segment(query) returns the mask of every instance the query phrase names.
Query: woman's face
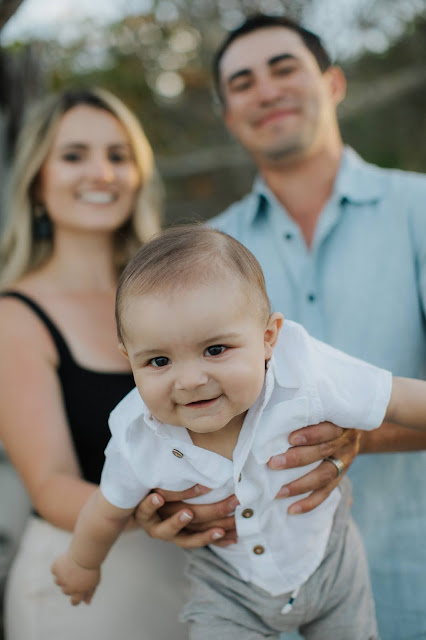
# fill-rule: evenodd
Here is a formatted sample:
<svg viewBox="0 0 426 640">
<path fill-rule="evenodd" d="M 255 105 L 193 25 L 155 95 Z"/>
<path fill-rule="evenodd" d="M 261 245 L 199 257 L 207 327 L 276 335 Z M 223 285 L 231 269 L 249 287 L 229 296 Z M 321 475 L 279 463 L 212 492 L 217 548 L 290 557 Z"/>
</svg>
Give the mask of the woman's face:
<svg viewBox="0 0 426 640">
<path fill-rule="evenodd" d="M 123 224 L 131 214 L 135 199 L 140 183 L 140 179 L 129 138 L 124 128 L 114 115 L 104 110 L 86 105 L 78 105 L 66 112 L 60 122 L 51 148 L 41 169 L 37 192 L 38 198 L 45 206 L 57 232 L 61 230 L 111 233 Z"/>
</svg>

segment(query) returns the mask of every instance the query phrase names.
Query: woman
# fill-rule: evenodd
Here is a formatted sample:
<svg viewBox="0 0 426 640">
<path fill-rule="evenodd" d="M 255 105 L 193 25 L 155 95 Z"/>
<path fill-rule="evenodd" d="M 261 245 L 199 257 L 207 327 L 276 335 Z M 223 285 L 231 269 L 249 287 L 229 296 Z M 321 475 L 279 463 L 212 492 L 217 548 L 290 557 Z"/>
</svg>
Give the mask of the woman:
<svg viewBox="0 0 426 640">
<path fill-rule="evenodd" d="M 5 604 L 6 640 L 75 640 L 79 638 L 141 640 L 185 639 L 187 630 L 177 622 L 183 588 L 181 551 L 173 545 L 149 539 L 139 528 L 125 533 L 112 552 L 109 565 L 105 567 L 103 585 L 90 607 L 73 609 L 54 584 L 49 568 L 54 557 L 65 548 L 80 508 L 99 481 L 105 447 L 109 437 L 107 421 L 110 410 L 134 385 L 127 362 L 118 351 L 114 315 L 114 300 L 117 275 L 135 248 L 159 228 L 160 187 L 155 172 L 152 150 L 135 117 L 116 97 L 100 89 L 70 91 L 42 102 L 30 115 L 20 135 L 9 197 L 8 217 L 1 246 L 0 349 L 0 438 L 29 493 L 35 511 L 30 518 L 8 580 Z"/>
</svg>

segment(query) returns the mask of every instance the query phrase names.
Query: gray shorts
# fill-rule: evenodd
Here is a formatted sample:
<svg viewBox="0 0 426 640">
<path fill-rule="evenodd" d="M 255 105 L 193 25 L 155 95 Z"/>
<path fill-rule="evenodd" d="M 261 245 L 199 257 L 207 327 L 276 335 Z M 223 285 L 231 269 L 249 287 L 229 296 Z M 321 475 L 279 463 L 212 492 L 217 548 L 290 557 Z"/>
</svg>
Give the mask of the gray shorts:
<svg viewBox="0 0 426 640">
<path fill-rule="evenodd" d="M 280 633 L 297 630 L 307 640 L 378 640 L 378 633 L 365 553 L 359 533 L 349 513 L 350 483 L 345 477 L 341 483 L 342 497 L 335 514 L 333 526 L 322 563 L 300 590 L 290 611 L 285 614 L 281 612 L 292 594 L 288 593 L 276 597 L 250 583 L 244 582 L 233 568 L 208 548 L 193 550 L 187 553 L 189 563 L 187 572 L 191 585 L 190 599 L 182 612 L 182 620 L 190 622 L 190 640 L 257 640 L 263 638 L 278 639 Z"/>
</svg>

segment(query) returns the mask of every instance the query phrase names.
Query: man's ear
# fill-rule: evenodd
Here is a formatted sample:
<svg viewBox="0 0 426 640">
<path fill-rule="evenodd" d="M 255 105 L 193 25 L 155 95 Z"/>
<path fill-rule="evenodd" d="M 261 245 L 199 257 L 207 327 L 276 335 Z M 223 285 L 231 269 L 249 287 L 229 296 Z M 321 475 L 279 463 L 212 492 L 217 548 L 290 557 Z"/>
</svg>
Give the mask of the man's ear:
<svg viewBox="0 0 426 640">
<path fill-rule="evenodd" d="M 325 72 L 328 78 L 329 83 L 330 93 L 334 102 L 336 106 L 342 102 L 345 97 L 346 93 L 346 78 L 343 71 L 340 67 L 336 66 L 330 66 Z"/>
<path fill-rule="evenodd" d="M 264 338 L 265 356 L 265 360 L 269 360 L 272 356 L 273 350 L 277 341 L 279 333 L 283 324 L 284 319 L 283 314 L 278 312 L 273 312 L 269 317 L 265 331 Z"/>
<path fill-rule="evenodd" d="M 118 346 L 118 347 L 121 352 L 127 359 L 129 358 L 128 353 L 123 343 L 120 342 Z"/>
</svg>

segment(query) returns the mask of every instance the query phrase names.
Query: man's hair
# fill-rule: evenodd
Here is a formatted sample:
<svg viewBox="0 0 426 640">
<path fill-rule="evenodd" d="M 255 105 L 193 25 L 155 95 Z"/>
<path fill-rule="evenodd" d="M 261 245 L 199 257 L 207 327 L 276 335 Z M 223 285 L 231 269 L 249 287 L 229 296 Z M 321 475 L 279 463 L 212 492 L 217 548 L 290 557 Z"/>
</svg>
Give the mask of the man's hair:
<svg viewBox="0 0 426 640">
<path fill-rule="evenodd" d="M 308 30 L 303 27 L 295 21 L 285 16 L 274 16 L 261 13 L 257 13 L 248 17 L 240 26 L 229 32 L 215 54 L 213 61 L 213 79 L 216 92 L 221 102 L 225 102 L 221 86 L 221 76 L 220 67 L 221 61 L 225 53 L 232 43 L 239 38 L 257 30 L 274 27 L 282 27 L 296 32 L 301 38 L 305 45 L 314 56 L 321 71 L 324 72 L 332 65 L 332 61 L 319 36 Z"/>
<path fill-rule="evenodd" d="M 237 277 L 250 301 L 250 309 L 266 321 L 270 313 L 270 304 L 266 289 L 264 276 L 260 264 L 251 252 L 234 238 L 223 232 L 197 224 L 191 224 L 170 228 L 147 242 L 132 258 L 122 273 L 118 285 L 115 306 L 118 338 L 124 344 L 123 316 L 127 302 L 133 297 L 158 293 L 165 294 L 178 291 L 182 288 L 195 286 L 208 283 L 215 279 L 226 284 Z"/>
</svg>

